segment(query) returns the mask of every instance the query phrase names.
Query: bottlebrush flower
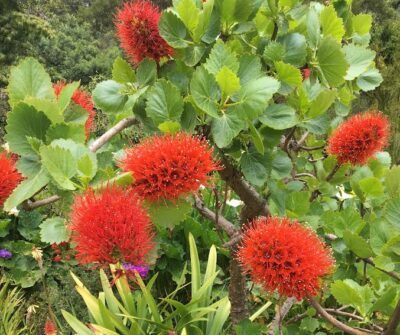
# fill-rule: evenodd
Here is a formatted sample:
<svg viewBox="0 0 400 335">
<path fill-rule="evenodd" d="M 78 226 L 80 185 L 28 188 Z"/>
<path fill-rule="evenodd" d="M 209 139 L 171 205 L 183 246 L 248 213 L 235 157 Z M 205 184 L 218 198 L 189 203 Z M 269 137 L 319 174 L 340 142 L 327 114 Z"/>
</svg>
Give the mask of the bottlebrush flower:
<svg viewBox="0 0 400 335">
<path fill-rule="evenodd" d="M 185 133 L 179 133 L 175 135 L 167 135 L 150 137 L 146 139 L 141 143 L 126 151 L 126 157 L 122 160 L 121 165 L 124 171 L 131 171 L 134 177 L 134 189 L 140 196 L 150 201 L 156 201 L 162 198 L 171 200 L 175 200 L 182 195 L 187 193 L 196 191 L 200 185 L 206 183 L 209 179 L 208 174 L 213 171 L 219 169 L 218 164 L 213 161 L 212 152 L 206 141 Z"/>
<path fill-rule="evenodd" d="M 0 207 L 2 207 L 7 198 L 10 196 L 14 189 L 15 189 L 22 179 L 22 175 L 18 172 L 15 166 L 15 159 L 11 157 L 4 153 L 0 153 Z"/>
<path fill-rule="evenodd" d="M 258 219 L 245 231 L 241 246 L 238 252 L 237 256 L 243 267 L 250 275 L 254 282 L 260 284 L 268 291 L 272 293 L 276 290 L 283 296 L 290 297 L 295 297 L 300 300 L 307 296 L 315 296 L 321 285 L 321 278 L 332 271 L 334 262 L 330 251 L 313 231 L 303 226 L 296 221 L 292 221 L 286 218 L 280 218 L 276 217 L 268 218 L 263 217 Z"/>
<path fill-rule="evenodd" d="M 98 194 L 89 188 L 82 196 L 75 197 L 70 217 L 70 229 L 72 233 L 72 244 L 75 244 L 76 258 L 81 264 L 97 263 L 103 266 L 120 262 L 142 265 L 146 265 L 146 258 L 148 254 L 154 247 L 152 226 L 148 216 L 132 189 L 124 191 L 121 187 L 107 185 Z"/>
<path fill-rule="evenodd" d="M 44 329 L 45 335 L 57 335 L 57 329 L 55 325 L 52 320 L 48 319 L 47 318 Z"/>
<path fill-rule="evenodd" d="M 11 258 L 12 257 L 12 253 L 9 250 L 5 249 L 0 249 L 0 258 L 7 259 Z"/>
<path fill-rule="evenodd" d="M 78 89 L 72 94 L 72 101 L 76 104 L 80 106 L 87 111 L 88 117 L 85 123 L 85 129 L 86 139 L 90 138 L 90 134 L 94 127 L 94 122 L 96 114 L 91 96 L 86 92 L 82 90 Z M 66 85 L 66 82 L 60 81 L 54 84 L 53 83 L 53 88 L 57 98 Z"/>
<path fill-rule="evenodd" d="M 157 8 L 150 2 L 146 0 L 139 0 L 125 3 L 119 10 L 116 15 L 116 22 L 117 36 L 123 49 L 132 62 L 136 64 L 145 58 L 151 58 L 158 62 L 163 57 L 171 55 L 173 50 L 160 35 L 158 26 L 161 14 Z"/>
<path fill-rule="evenodd" d="M 390 125 L 388 119 L 381 112 L 367 112 L 352 116 L 340 125 L 331 135 L 328 141 L 328 153 L 337 156 L 337 159 L 340 164 L 347 163 L 354 165 L 362 165 L 366 163 L 368 159 L 381 150 L 387 145 L 390 131 Z"/>
</svg>

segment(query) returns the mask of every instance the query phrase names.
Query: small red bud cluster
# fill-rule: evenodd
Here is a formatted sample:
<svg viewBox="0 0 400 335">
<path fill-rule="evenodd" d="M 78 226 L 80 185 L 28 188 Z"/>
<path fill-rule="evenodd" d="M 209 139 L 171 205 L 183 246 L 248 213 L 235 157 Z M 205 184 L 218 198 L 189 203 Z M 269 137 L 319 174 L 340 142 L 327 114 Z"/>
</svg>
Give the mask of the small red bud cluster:
<svg viewBox="0 0 400 335">
<path fill-rule="evenodd" d="M 58 244 L 54 243 L 51 246 L 51 247 L 54 253 L 53 260 L 54 262 L 69 261 L 74 258 L 74 253 L 73 249 L 70 248 L 70 244 L 67 242 L 62 242 Z"/>
</svg>

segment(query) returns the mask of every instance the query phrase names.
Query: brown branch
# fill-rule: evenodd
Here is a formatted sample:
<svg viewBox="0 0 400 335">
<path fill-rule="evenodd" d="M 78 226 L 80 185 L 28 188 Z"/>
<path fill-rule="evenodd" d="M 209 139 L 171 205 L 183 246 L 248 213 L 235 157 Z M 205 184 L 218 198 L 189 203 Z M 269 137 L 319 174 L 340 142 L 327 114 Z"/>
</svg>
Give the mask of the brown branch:
<svg viewBox="0 0 400 335">
<path fill-rule="evenodd" d="M 325 311 L 329 313 L 337 315 L 351 318 L 355 320 L 362 321 L 364 321 L 364 318 L 358 315 L 351 313 L 342 311 L 338 309 L 332 309 L 326 308 Z M 383 328 L 377 325 L 373 324 L 371 324 L 371 327 L 375 330 L 382 332 L 383 330 Z"/>
<path fill-rule="evenodd" d="M 89 145 L 89 149 L 91 152 L 95 152 L 103 146 L 114 136 L 119 133 L 123 130 L 138 122 L 134 117 L 129 117 L 122 120 L 115 125 L 94 141 Z M 33 210 L 40 207 L 56 202 L 62 198 L 58 195 L 54 195 L 47 198 L 33 202 L 28 200 L 23 203 L 23 208 L 26 210 Z"/>
<path fill-rule="evenodd" d="M 291 297 L 286 299 L 282 306 L 283 307 L 278 308 L 278 309 L 272 322 L 269 328 L 268 335 L 274 335 L 278 329 L 279 330 L 281 328 L 282 322 L 289 312 L 295 302 L 295 298 Z"/>
<path fill-rule="evenodd" d="M 311 151 L 320 150 L 325 148 L 325 145 L 316 146 L 312 147 L 308 147 L 300 145 L 299 148 L 300 149 L 306 151 Z"/>
<path fill-rule="evenodd" d="M 400 322 L 400 300 L 399 300 L 396 307 L 394 312 L 391 317 L 387 326 L 384 332 L 383 331 L 383 335 L 394 335 L 396 334 L 396 330 Z"/>
<path fill-rule="evenodd" d="M 400 281 L 400 275 L 398 273 L 391 271 L 387 271 L 376 266 L 376 265 L 371 258 L 362 258 L 363 261 L 368 264 L 373 266 L 374 267 L 378 270 L 388 275 L 398 281 Z"/>
<path fill-rule="evenodd" d="M 334 326 L 348 334 L 355 335 L 366 335 L 367 333 L 363 331 L 358 330 L 347 325 L 343 323 L 335 318 L 324 309 L 314 298 L 310 297 L 308 299 L 310 303 L 316 310 L 319 314 Z"/>
<path fill-rule="evenodd" d="M 341 166 L 339 163 L 337 163 L 330 173 L 328 175 L 326 178 L 326 181 L 330 181 L 334 176 Z"/>
<path fill-rule="evenodd" d="M 34 202 L 29 200 L 23 203 L 23 208 L 28 211 L 31 210 L 54 203 L 61 199 L 61 197 L 57 195 L 54 195 L 47 198 L 41 200 L 35 201 Z"/>
<path fill-rule="evenodd" d="M 219 171 L 221 179 L 228 183 L 228 184 L 244 203 L 245 205 L 245 209 L 243 213 L 245 217 L 255 217 L 260 215 L 265 216 L 269 216 L 270 214 L 268 206 L 266 201 L 257 191 L 257 190 L 246 181 L 243 178 L 241 174 L 229 161 L 225 156 L 222 160 L 224 166 L 223 170 Z"/>
<path fill-rule="evenodd" d="M 119 122 L 90 144 L 89 149 L 90 151 L 95 152 L 103 146 L 108 142 L 110 141 L 110 139 L 123 130 L 137 123 L 137 120 L 133 117 L 129 117 L 124 119 Z"/>
<path fill-rule="evenodd" d="M 195 207 L 202 216 L 209 220 L 214 222 L 218 228 L 219 228 L 226 232 L 228 236 L 232 238 L 238 234 L 238 230 L 237 229 L 234 225 L 221 215 L 218 215 L 214 212 L 205 206 L 204 202 L 203 201 L 199 196 L 195 195 L 194 198 L 194 205 Z"/>
</svg>

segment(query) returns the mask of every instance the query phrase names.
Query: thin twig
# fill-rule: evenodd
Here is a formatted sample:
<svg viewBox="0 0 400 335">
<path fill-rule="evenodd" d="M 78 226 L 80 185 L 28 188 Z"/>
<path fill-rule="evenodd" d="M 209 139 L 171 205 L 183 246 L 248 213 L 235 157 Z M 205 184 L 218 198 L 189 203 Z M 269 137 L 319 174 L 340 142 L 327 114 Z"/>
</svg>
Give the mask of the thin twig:
<svg viewBox="0 0 400 335">
<path fill-rule="evenodd" d="M 29 200 L 24 203 L 23 206 L 24 209 L 29 211 L 37 208 L 51 204 L 61 199 L 61 197 L 57 195 L 54 195 L 47 198 L 33 202 Z"/>
<path fill-rule="evenodd" d="M 320 150 L 325 148 L 325 145 L 316 146 L 312 147 L 308 147 L 300 145 L 299 148 L 302 150 L 307 151 L 311 151 Z"/>
<path fill-rule="evenodd" d="M 218 215 L 218 220 L 217 218 L 217 214 L 213 212 L 213 211 L 206 207 L 203 201 L 199 196 L 195 195 L 194 198 L 194 205 L 195 207 L 199 212 L 202 216 L 214 222 L 218 228 L 219 228 L 226 232 L 228 236 L 233 237 L 237 235 L 238 234 L 238 230 L 237 229 L 234 225 L 221 215 Z"/>
<path fill-rule="evenodd" d="M 341 166 L 338 162 L 334 167 L 333 169 L 326 178 L 326 181 L 330 181 L 334 176 Z"/>
<path fill-rule="evenodd" d="M 314 298 L 311 297 L 308 299 L 310 303 L 316 310 L 320 315 L 333 325 L 346 333 L 353 335 L 366 335 L 367 333 L 351 327 L 343 323 L 335 318 L 324 309 Z"/>
<path fill-rule="evenodd" d="M 297 146 L 301 147 L 306 140 L 309 134 L 308 130 L 307 132 L 305 132 L 297 143 Z"/>
<path fill-rule="evenodd" d="M 358 321 L 364 321 L 364 318 L 356 314 L 352 313 L 345 312 L 339 309 L 334 309 L 326 308 L 325 310 L 329 313 L 337 315 L 351 318 Z M 382 332 L 383 330 L 383 328 L 377 325 L 373 324 L 371 324 L 371 327 L 375 330 Z"/>
<path fill-rule="evenodd" d="M 282 322 L 289 312 L 295 302 L 296 299 L 292 297 L 286 299 L 282 306 L 277 312 L 269 328 L 268 335 L 274 335 L 276 331 L 277 330 L 281 328 L 281 326 Z"/>
<path fill-rule="evenodd" d="M 133 117 L 129 117 L 124 119 L 119 122 L 90 144 L 89 149 L 90 151 L 95 152 L 103 146 L 108 142 L 110 141 L 110 139 L 123 130 L 131 126 L 136 123 L 137 123 L 137 120 Z"/>
</svg>

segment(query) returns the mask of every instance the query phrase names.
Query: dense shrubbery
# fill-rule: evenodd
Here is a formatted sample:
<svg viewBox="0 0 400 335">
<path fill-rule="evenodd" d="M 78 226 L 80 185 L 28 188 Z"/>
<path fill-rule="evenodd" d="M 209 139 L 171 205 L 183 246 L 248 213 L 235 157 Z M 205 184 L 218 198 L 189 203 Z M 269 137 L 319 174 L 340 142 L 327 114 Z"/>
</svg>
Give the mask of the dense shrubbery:
<svg viewBox="0 0 400 335">
<path fill-rule="evenodd" d="M 379 112 L 367 111 L 349 118 L 354 99 L 377 88 L 383 80 L 375 64 L 375 53 L 369 47 L 372 16 L 352 13 L 351 1 L 338 0 L 325 4 L 296 0 L 239 1 L 231 0 L 176 0 L 171 8 L 161 13 L 147 1 L 120 6 L 116 16 L 116 31 L 127 60 L 117 56 L 110 71 L 112 79 L 97 82 L 91 97 L 79 87 L 78 76 L 90 77 L 92 69 L 82 60 L 86 54 L 91 65 L 99 45 L 74 48 L 81 41 L 68 37 L 69 28 L 87 34 L 81 25 L 66 25 L 66 34 L 58 36 L 61 50 L 70 44 L 77 57 L 57 58 L 57 50 L 42 43 L 43 56 L 54 55 L 54 67 L 49 66 L 50 75 L 37 59 L 27 57 L 11 69 L 7 90 L 11 110 L 8 114 L 1 175 L 0 265 L 7 280 L 26 289 L 43 286 L 41 301 L 48 313 L 47 325 L 27 322 L 33 333 L 70 333 L 72 328 L 76 334 L 293 334 L 370 333 L 395 334 L 399 319 L 399 257 L 400 169 L 385 150 L 390 136 L 390 121 Z M 87 310 L 61 291 L 72 287 L 63 278 L 69 269 L 80 274 L 72 275 Z M 93 129 L 95 113 L 93 104 L 111 127 L 100 136 Z M 68 83 L 58 83 L 58 60 L 70 71 Z M 100 267 L 100 283 L 94 279 Z"/>
</svg>

